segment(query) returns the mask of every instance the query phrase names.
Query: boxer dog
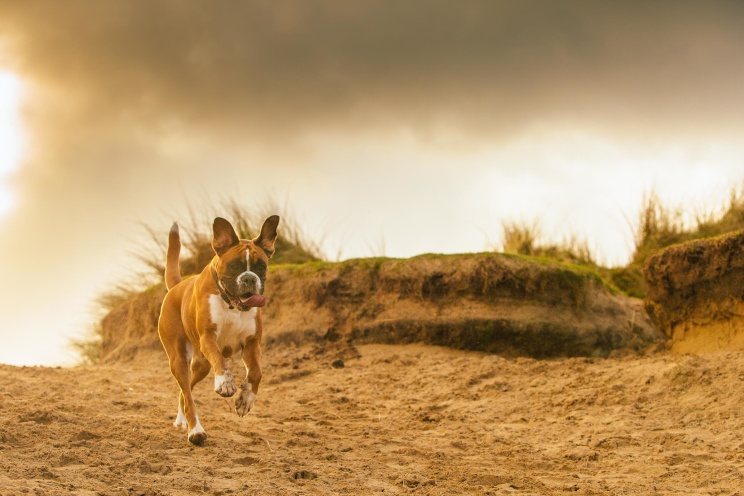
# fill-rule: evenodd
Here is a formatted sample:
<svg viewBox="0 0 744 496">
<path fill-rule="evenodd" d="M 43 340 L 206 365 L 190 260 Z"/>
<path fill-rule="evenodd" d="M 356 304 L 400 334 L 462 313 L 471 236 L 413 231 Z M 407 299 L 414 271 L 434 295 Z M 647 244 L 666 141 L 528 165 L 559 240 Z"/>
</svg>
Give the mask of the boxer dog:
<svg viewBox="0 0 744 496">
<path fill-rule="evenodd" d="M 262 332 L 261 307 L 266 303 L 264 293 L 268 261 L 274 252 L 279 216 L 273 215 L 264 220 L 259 236 L 252 240 L 240 240 L 230 222 L 219 217 L 214 220 L 212 246 L 216 255 L 199 275 L 182 280 L 179 267 L 180 241 L 178 225 L 174 223 L 169 234 L 164 278 L 168 291 L 163 302 L 158 324 L 159 337 L 168 356 L 171 371 L 180 389 L 175 427 L 188 429 L 188 440 L 195 445 L 203 444 L 207 436 L 198 418 L 192 396 L 192 388 L 209 374 L 210 369 L 214 371 L 214 391 L 222 397 L 232 397 L 238 390 L 233 376 L 227 366 L 226 359 L 240 352 L 247 374 L 234 403 L 237 414 L 242 417 L 250 411 L 255 401 L 262 375 L 260 365 L 260 344 Z"/>
</svg>

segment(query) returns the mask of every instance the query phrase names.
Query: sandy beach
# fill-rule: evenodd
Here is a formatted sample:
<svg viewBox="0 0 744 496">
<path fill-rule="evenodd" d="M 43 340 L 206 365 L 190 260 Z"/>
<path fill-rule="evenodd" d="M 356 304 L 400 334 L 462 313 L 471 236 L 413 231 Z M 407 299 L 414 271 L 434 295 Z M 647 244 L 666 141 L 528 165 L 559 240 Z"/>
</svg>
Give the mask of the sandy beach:
<svg viewBox="0 0 744 496">
<path fill-rule="evenodd" d="M 265 351 L 264 381 L 254 410 L 242 420 L 232 411 L 232 403 L 211 391 L 211 376 L 195 388 L 200 417 L 209 437 L 203 448 L 188 444 L 185 433 L 172 427 L 176 411 L 176 387 L 162 352 L 142 352 L 135 361 L 65 369 L 0 366 L 0 495 L 25 494 L 136 495 L 239 494 L 538 494 L 737 494 L 744 485 L 743 395 L 744 353 L 717 353 L 698 356 L 664 355 L 595 359 L 579 358 L 548 360 L 518 359 L 419 345 L 366 345 L 355 348 L 274 347 Z"/>
</svg>

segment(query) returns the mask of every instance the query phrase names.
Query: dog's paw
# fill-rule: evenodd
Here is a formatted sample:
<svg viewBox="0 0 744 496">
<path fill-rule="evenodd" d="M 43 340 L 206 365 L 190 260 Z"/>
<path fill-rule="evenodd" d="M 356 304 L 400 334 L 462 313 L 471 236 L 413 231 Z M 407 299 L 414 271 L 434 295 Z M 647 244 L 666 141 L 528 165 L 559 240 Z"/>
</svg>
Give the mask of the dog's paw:
<svg viewBox="0 0 744 496">
<path fill-rule="evenodd" d="M 234 395 L 237 389 L 233 376 L 229 370 L 225 370 L 224 374 L 215 376 L 215 384 L 214 391 L 221 396 L 226 397 L 230 397 Z"/>
<path fill-rule="evenodd" d="M 245 416 L 252 408 L 256 399 L 256 395 L 252 391 L 251 383 L 250 385 L 247 381 L 241 384 L 241 393 L 235 400 L 235 405 L 236 413 L 241 417 Z"/>
<path fill-rule="evenodd" d="M 199 422 L 195 427 L 189 431 L 188 436 L 188 440 L 192 443 L 198 446 L 202 445 L 205 441 L 208 436 Z"/>
<path fill-rule="evenodd" d="M 177 411 L 177 416 L 173 424 L 175 428 L 187 429 L 188 425 L 187 420 L 184 414 L 182 407 L 179 401 L 178 413 Z"/>
<path fill-rule="evenodd" d="M 187 421 L 184 415 L 180 412 L 176 419 L 173 425 L 175 428 L 185 429 L 184 430 L 188 427 Z"/>
<path fill-rule="evenodd" d="M 201 445 L 206 441 L 207 435 L 197 417 L 196 425 L 188 432 L 188 440 L 192 443 L 196 445 Z"/>
</svg>

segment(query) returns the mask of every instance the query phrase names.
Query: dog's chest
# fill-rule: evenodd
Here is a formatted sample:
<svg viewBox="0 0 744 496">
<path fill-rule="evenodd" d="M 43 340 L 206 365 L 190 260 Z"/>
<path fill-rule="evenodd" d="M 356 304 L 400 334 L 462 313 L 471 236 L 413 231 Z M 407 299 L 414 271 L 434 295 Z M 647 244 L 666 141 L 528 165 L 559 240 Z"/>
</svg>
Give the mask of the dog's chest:
<svg viewBox="0 0 744 496">
<path fill-rule="evenodd" d="M 252 308 L 246 311 L 229 310 L 219 295 L 211 295 L 209 299 L 210 312 L 212 320 L 217 328 L 217 343 L 221 351 L 223 351 L 229 348 L 232 352 L 237 352 L 243 346 L 247 339 L 255 335 L 256 331 L 256 322 L 257 308 Z"/>
</svg>

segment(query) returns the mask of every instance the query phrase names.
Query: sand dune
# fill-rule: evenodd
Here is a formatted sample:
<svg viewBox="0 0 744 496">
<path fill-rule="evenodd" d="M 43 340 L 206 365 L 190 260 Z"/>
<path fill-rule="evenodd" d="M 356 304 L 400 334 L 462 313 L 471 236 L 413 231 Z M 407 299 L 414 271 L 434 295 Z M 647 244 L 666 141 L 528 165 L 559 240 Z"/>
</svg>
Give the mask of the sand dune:
<svg viewBox="0 0 744 496">
<path fill-rule="evenodd" d="M 744 353 L 721 353 L 698 356 L 661 355 L 603 359 L 572 358 L 544 361 L 522 358 L 515 359 L 420 345 L 367 345 L 344 350 L 315 347 L 287 348 L 276 345 L 265 352 L 264 384 L 253 412 L 241 420 L 232 410 L 231 403 L 211 392 L 208 379 L 197 387 L 197 403 L 209 437 L 204 447 L 190 446 L 184 432 L 171 427 L 176 411 L 176 389 L 162 352 L 143 353 L 133 362 L 64 369 L 0 366 L 3 382 L 0 392 L 0 494 L 163 495 L 210 494 L 567 494 L 736 494 L 744 484 L 744 426 L 742 382 L 744 375 Z"/>
</svg>

